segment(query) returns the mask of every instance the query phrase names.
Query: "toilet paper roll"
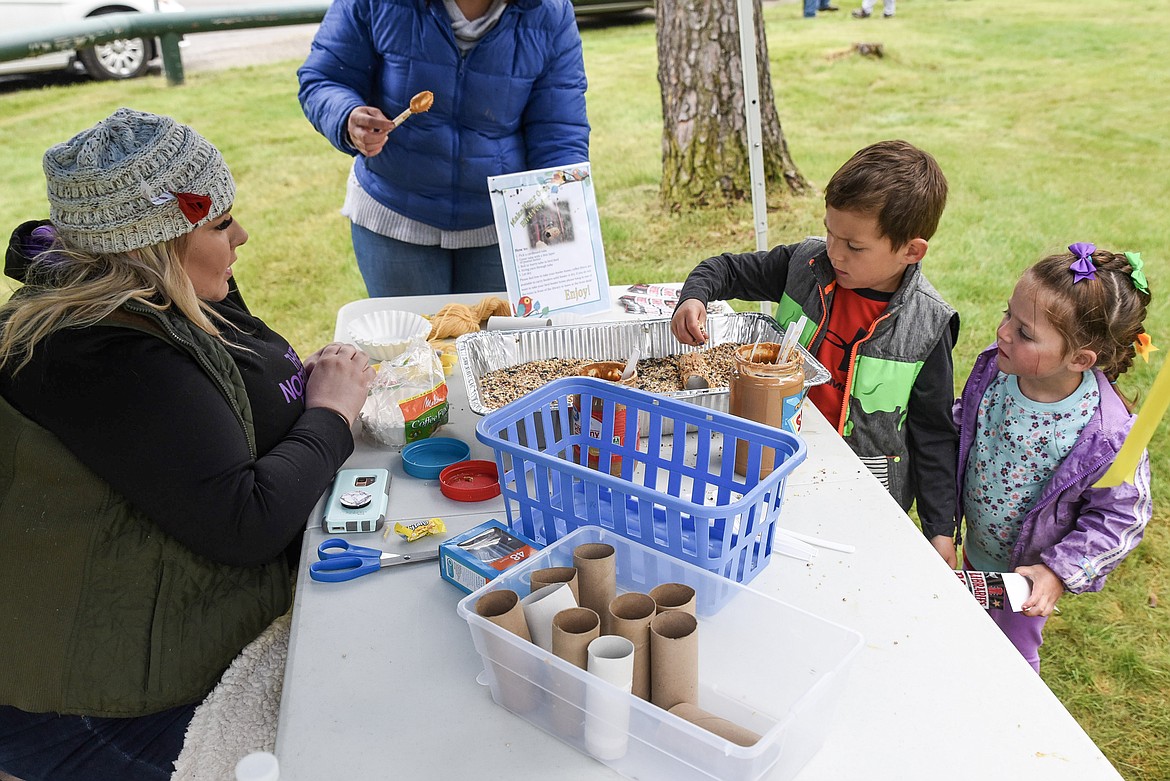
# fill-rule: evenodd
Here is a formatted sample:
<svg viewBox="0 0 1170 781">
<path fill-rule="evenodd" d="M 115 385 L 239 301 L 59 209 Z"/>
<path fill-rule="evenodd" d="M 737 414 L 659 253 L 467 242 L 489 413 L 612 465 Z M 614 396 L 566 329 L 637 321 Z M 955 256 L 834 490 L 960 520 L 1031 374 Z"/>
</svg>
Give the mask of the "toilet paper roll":
<svg viewBox="0 0 1170 781">
<path fill-rule="evenodd" d="M 590 643 L 600 635 L 600 620 L 598 615 L 590 608 L 572 607 L 561 611 L 554 616 L 552 623 L 552 652 L 557 656 L 584 670 L 587 666 L 588 657 L 587 650 Z"/>
<path fill-rule="evenodd" d="M 655 601 L 657 612 L 661 613 L 676 610 L 695 616 L 695 590 L 690 586 L 680 583 L 664 583 L 652 589 L 649 594 Z"/>
<path fill-rule="evenodd" d="M 552 325 L 552 318 L 492 316 L 487 319 L 486 327 L 487 331 L 502 330 L 512 330 L 545 327 Z"/>
<path fill-rule="evenodd" d="M 634 658 L 634 646 L 628 639 L 613 635 L 602 635 L 588 645 L 587 670 L 613 686 L 590 686 L 586 693 L 585 744 L 590 754 L 600 759 L 610 761 L 619 759 L 626 754 L 628 748 L 630 713 L 630 701 L 627 696 L 632 686 Z"/>
<path fill-rule="evenodd" d="M 554 654 L 583 670 L 587 669 L 589 643 L 599 636 L 600 620 L 596 613 L 588 608 L 576 607 L 563 610 L 554 617 L 552 625 L 552 649 Z M 579 742 L 583 731 L 585 718 L 585 686 L 580 680 L 558 670 L 550 669 L 550 690 L 555 696 L 551 698 L 551 726 L 558 735 Z"/>
<path fill-rule="evenodd" d="M 651 640 L 651 702 L 667 711 L 681 703 L 697 704 L 698 682 L 698 640 L 697 621 L 693 615 L 676 610 L 657 614 L 650 624 Z"/>
<path fill-rule="evenodd" d="M 656 608 L 654 600 L 647 594 L 636 592 L 631 592 L 616 597 L 610 604 L 609 609 L 612 633 L 630 640 L 634 646 L 634 667 L 632 687 L 632 694 L 646 700 L 650 699 L 651 662 L 650 657 L 650 622 L 655 617 Z"/>
<path fill-rule="evenodd" d="M 669 712 L 682 718 L 735 744 L 746 747 L 752 746 L 760 740 L 761 736 L 733 722 L 713 715 L 689 703 L 681 703 L 669 709 Z"/>
<path fill-rule="evenodd" d="M 534 682 L 539 672 L 534 658 L 528 653 L 519 653 L 497 636 L 489 635 L 484 638 L 487 648 L 485 670 L 495 679 L 496 687 L 494 694 L 499 703 L 513 712 L 523 714 L 535 709 L 541 698 L 542 692 Z M 529 642 L 531 641 L 526 619 L 517 593 L 508 589 L 497 589 L 483 595 L 475 604 L 476 613 L 502 628 Z M 511 666 L 516 668 L 515 672 L 504 665 L 491 660 L 508 659 Z"/>
<path fill-rule="evenodd" d="M 475 608 L 477 614 L 522 638 L 527 641 L 532 641 L 519 597 L 516 592 L 508 589 L 497 589 L 486 594 L 476 601 Z"/>
<path fill-rule="evenodd" d="M 533 642 L 548 651 L 552 652 L 552 620 L 562 610 L 577 606 L 568 583 L 558 583 L 537 589 L 521 600 L 521 604 L 528 628 Z"/>
<path fill-rule="evenodd" d="M 532 590 L 548 585 L 563 582 L 568 583 L 573 594 L 574 599 L 577 604 L 581 604 L 579 591 L 578 574 L 575 567 L 551 567 L 534 570 L 530 575 L 530 582 Z"/>
<path fill-rule="evenodd" d="M 601 635 L 610 634 L 608 605 L 616 596 L 616 556 L 613 546 L 602 543 L 586 543 L 576 547 L 573 552 L 573 563 L 578 572 L 578 584 L 581 606 L 588 607 L 598 613 L 602 620 Z"/>
<path fill-rule="evenodd" d="M 683 388 L 689 390 L 704 389 L 709 387 L 709 382 L 705 374 L 706 362 L 699 352 L 690 352 L 678 355 L 678 364 L 680 380 Z"/>
</svg>

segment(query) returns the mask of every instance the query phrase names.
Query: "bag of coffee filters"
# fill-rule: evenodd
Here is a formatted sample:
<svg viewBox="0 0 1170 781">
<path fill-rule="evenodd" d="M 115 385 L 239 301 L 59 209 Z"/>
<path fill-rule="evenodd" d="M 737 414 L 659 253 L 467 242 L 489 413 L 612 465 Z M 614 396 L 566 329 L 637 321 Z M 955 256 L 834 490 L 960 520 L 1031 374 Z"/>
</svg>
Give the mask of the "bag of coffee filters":
<svg viewBox="0 0 1170 781">
<path fill-rule="evenodd" d="M 377 375 L 369 390 L 367 399 L 359 415 L 362 425 L 363 436 L 377 446 L 399 448 L 411 442 L 428 437 L 449 420 L 448 390 L 440 358 L 422 338 L 414 338 L 401 355 L 379 364 Z"/>
</svg>

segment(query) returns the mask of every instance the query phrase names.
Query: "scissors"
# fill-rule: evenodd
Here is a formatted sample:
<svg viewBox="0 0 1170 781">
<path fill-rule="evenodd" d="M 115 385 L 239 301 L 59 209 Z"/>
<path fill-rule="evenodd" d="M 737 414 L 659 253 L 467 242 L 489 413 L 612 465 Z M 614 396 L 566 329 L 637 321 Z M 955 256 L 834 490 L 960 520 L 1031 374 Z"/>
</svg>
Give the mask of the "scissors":
<svg viewBox="0 0 1170 781">
<path fill-rule="evenodd" d="M 425 551 L 415 555 L 394 553 L 376 549 L 353 545 L 341 538 L 331 538 L 323 541 L 318 547 L 319 561 L 312 563 L 309 568 L 310 577 L 314 580 L 322 582 L 340 582 L 354 579 L 386 567 L 439 558 L 437 550 Z"/>
</svg>

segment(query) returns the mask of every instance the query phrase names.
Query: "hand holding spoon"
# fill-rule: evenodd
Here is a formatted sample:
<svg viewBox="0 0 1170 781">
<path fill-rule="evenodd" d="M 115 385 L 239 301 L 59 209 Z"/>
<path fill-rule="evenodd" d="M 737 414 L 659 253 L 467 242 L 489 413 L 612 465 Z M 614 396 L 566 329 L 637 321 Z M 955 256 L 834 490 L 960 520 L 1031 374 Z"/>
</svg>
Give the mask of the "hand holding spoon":
<svg viewBox="0 0 1170 781">
<path fill-rule="evenodd" d="M 424 91 L 415 95 L 410 101 L 409 107 L 393 119 L 394 126 L 397 127 L 411 115 L 417 113 L 423 113 L 429 110 L 433 106 L 434 98 L 432 91 Z"/>
</svg>

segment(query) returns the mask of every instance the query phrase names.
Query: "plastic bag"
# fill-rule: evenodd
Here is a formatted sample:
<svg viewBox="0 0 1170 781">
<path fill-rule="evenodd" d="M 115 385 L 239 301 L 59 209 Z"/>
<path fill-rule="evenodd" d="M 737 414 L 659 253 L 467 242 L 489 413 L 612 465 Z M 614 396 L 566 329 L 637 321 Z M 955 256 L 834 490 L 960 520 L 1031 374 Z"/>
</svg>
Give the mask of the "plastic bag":
<svg viewBox="0 0 1170 781">
<path fill-rule="evenodd" d="M 398 447 L 430 436 L 449 420 L 448 390 L 441 361 L 431 347 L 423 340 L 417 338 L 412 340 L 405 352 L 391 360 L 382 362 L 359 416 L 365 438 L 378 446 Z"/>
</svg>

